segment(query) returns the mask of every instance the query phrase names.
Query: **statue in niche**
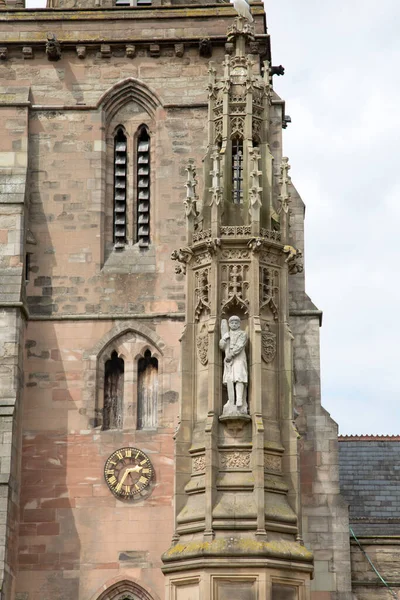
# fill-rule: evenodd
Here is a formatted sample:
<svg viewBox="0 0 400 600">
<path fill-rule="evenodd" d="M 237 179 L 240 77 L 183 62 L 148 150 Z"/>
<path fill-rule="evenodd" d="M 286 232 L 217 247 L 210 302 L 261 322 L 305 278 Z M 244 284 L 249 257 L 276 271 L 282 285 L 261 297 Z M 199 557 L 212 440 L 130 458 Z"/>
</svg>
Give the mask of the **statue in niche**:
<svg viewBox="0 0 400 600">
<path fill-rule="evenodd" d="M 247 388 L 248 378 L 247 359 L 245 351 L 245 347 L 247 343 L 247 335 L 245 331 L 241 330 L 241 319 L 237 316 L 231 316 L 228 321 L 224 318 L 221 323 L 221 338 L 219 344 L 221 350 L 225 352 L 223 379 L 223 384 L 227 386 L 228 400 L 223 409 L 223 415 L 247 414 L 248 410 L 247 405 Z"/>
</svg>

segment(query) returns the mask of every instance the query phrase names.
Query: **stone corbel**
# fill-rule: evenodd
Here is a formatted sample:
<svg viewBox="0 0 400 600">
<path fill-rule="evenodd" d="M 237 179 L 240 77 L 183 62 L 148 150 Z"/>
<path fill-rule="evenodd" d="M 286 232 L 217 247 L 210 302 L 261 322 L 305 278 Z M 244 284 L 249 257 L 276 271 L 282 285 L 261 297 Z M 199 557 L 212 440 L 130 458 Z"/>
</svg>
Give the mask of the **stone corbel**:
<svg viewBox="0 0 400 600">
<path fill-rule="evenodd" d="M 127 58 L 133 59 L 136 55 L 136 49 L 135 45 L 129 44 L 127 46 L 126 44 L 125 53 Z"/>
<path fill-rule="evenodd" d="M 108 44 L 101 44 L 100 49 L 100 54 L 101 58 L 110 58 L 112 54 L 111 51 L 111 46 Z"/>
<path fill-rule="evenodd" d="M 31 46 L 24 46 L 22 49 L 22 55 L 24 59 L 32 59 L 34 58 L 33 49 Z"/>
<path fill-rule="evenodd" d="M 182 43 L 176 43 L 174 46 L 175 56 L 179 57 L 180 58 L 184 56 L 184 44 Z"/>
<path fill-rule="evenodd" d="M 61 57 L 61 46 L 55 34 L 51 32 L 47 33 L 47 38 L 45 51 L 49 61 L 58 61 Z"/>
<path fill-rule="evenodd" d="M 3 46 L 1 46 L 0 49 L 0 60 L 6 60 L 8 57 L 8 51 L 7 47 Z"/>
<path fill-rule="evenodd" d="M 77 45 L 76 48 L 76 52 L 79 59 L 84 59 L 86 56 L 86 46 L 82 45 Z"/>
<path fill-rule="evenodd" d="M 203 38 L 203 39 L 199 41 L 199 53 L 201 57 L 206 58 L 211 58 L 212 54 L 212 43 L 210 39 L 211 38 Z"/>
</svg>

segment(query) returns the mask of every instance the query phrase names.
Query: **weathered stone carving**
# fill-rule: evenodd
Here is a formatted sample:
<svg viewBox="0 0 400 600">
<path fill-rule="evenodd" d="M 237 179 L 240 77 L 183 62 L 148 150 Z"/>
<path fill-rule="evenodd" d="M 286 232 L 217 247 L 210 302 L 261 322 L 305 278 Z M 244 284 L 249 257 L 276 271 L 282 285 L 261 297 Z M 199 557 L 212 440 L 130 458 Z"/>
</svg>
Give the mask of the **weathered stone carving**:
<svg viewBox="0 0 400 600">
<path fill-rule="evenodd" d="M 265 323 L 264 327 L 262 331 L 261 339 L 262 343 L 262 356 L 263 360 L 267 363 L 271 363 L 274 359 L 276 355 L 276 334 L 271 331 L 268 323 Z"/>
<path fill-rule="evenodd" d="M 229 320 L 223 319 L 221 323 L 221 338 L 219 344 L 221 349 L 225 354 L 223 380 L 223 384 L 227 386 L 228 400 L 224 406 L 223 411 L 223 415 L 247 414 L 247 385 L 248 381 L 247 360 L 245 349 L 247 342 L 247 333 L 240 328 L 241 324 L 241 319 L 237 316 L 232 316 Z"/>
<path fill-rule="evenodd" d="M 268 453 L 264 454 L 264 467 L 266 471 L 270 471 L 280 473 L 281 471 L 281 456 L 272 454 L 266 454 Z"/>
<path fill-rule="evenodd" d="M 216 145 L 211 156 L 213 163 L 213 168 L 210 174 L 212 177 L 212 186 L 210 189 L 211 194 L 210 203 L 211 205 L 215 204 L 217 206 L 221 203 L 222 199 L 222 192 L 220 182 L 221 175 L 220 172 L 220 153 L 218 148 Z M 222 133 L 222 129 L 218 134 Z M 220 122 L 222 125 L 222 120 Z"/>
<path fill-rule="evenodd" d="M 221 226 L 220 231 L 221 235 L 224 236 L 242 236 L 251 235 L 251 226 Z"/>
<path fill-rule="evenodd" d="M 76 47 L 76 51 L 78 58 L 83 59 L 86 57 L 86 46 L 84 45 L 77 45 Z"/>
<path fill-rule="evenodd" d="M 128 58 L 133 59 L 136 55 L 136 49 L 135 45 L 129 44 L 127 45 L 126 46 L 125 53 L 127 57 Z"/>
<path fill-rule="evenodd" d="M 22 49 L 22 54 L 24 59 L 33 59 L 34 55 L 33 52 L 33 48 L 30 46 L 24 46 Z"/>
<path fill-rule="evenodd" d="M 61 57 L 61 46 L 54 33 L 49 32 L 47 35 L 47 39 L 45 51 L 47 56 L 49 60 L 54 61 L 58 61 Z"/>
<path fill-rule="evenodd" d="M 250 452 L 236 451 L 234 452 L 225 452 L 221 453 L 220 458 L 220 462 L 221 468 L 234 469 L 246 469 L 250 468 L 251 457 Z"/>
<path fill-rule="evenodd" d="M 285 245 L 283 249 L 284 253 L 289 254 L 285 260 L 288 265 L 289 273 L 294 274 L 301 273 L 304 267 L 303 260 L 303 256 L 301 251 L 289 245 Z"/>
<path fill-rule="evenodd" d="M 149 52 L 150 56 L 155 57 L 159 57 L 161 53 L 160 45 L 158 44 L 150 44 L 149 48 Z"/>
<path fill-rule="evenodd" d="M 199 231 L 198 231 L 193 234 L 193 241 L 194 243 L 205 240 L 211 237 L 211 229 L 207 229 Z"/>
<path fill-rule="evenodd" d="M 278 241 L 282 240 L 281 239 L 281 235 L 280 231 L 272 230 L 270 230 L 263 228 L 260 229 L 260 234 L 261 236 L 271 240 Z"/>
<path fill-rule="evenodd" d="M 221 242 L 220 238 L 213 238 L 215 239 L 208 240 L 206 241 L 206 245 L 207 249 L 210 254 L 210 255 L 214 255 L 220 247 L 221 246 Z"/>
<path fill-rule="evenodd" d="M 274 265 L 278 265 L 279 260 L 277 255 L 271 252 L 267 251 L 263 251 L 260 256 L 260 261 Z"/>
<path fill-rule="evenodd" d="M 196 339 L 196 343 L 197 355 L 200 362 L 204 367 L 208 362 L 208 334 L 207 330 L 204 332 L 199 334 Z"/>
<path fill-rule="evenodd" d="M 182 43 L 177 43 L 174 45 L 175 55 L 178 57 L 183 57 L 184 53 L 184 44 Z"/>
<path fill-rule="evenodd" d="M 193 471 L 196 472 L 204 472 L 206 464 L 205 455 L 201 455 L 193 457 Z"/>
<path fill-rule="evenodd" d="M 221 257 L 225 260 L 245 260 L 250 258 L 250 254 L 248 250 L 247 249 L 239 248 L 226 248 L 221 252 Z"/>
<path fill-rule="evenodd" d="M 7 47 L 3 46 L 1 46 L 0 49 L 0 60 L 6 60 L 8 56 L 8 51 Z"/>
<path fill-rule="evenodd" d="M 100 49 L 100 54 L 101 58 L 110 58 L 112 54 L 111 51 L 111 46 L 108 44 L 101 44 Z"/>
<path fill-rule="evenodd" d="M 278 270 L 262 265 L 260 267 L 260 310 L 267 306 L 269 307 L 275 319 L 278 319 L 278 300 L 279 288 L 278 284 L 279 280 L 279 274 Z"/>
<path fill-rule="evenodd" d="M 280 176 L 278 182 L 280 186 L 280 193 L 278 197 L 278 201 L 280 202 L 280 206 L 278 210 L 278 214 L 283 211 L 286 213 L 288 213 L 291 196 L 289 190 L 289 185 L 291 184 L 291 180 L 288 174 L 290 167 L 287 157 L 283 157 L 280 168 Z"/>
<path fill-rule="evenodd" d="M 193 255 L 192 249 L 185 247 L 178 250 L 174 250 L 171 254 L 171 259 L 179 262 L 180 264 L 176 265 L 175 270 L 175 274 L 186 274 L 187 265 L 190 261 Z"/>
<path fill-rule="evenodd" d="M 199 52 L 201 57 L 207 58 L 211 58 L 212 54 L 212 44 L 210 38 L 205 38 L 199 41 Z"/>
<path fill-rule="evenodd" d="M 209 275 L 210 271 L 209 267 L 200 269 L 195 272 L 195 320 L 198 321 L 203 311 L 205 310 L 210 311 L 209 295 L 210 289 Z"/>
<path fill-rule="evenodd" d="M 196 187 L 198 182 L 196 176 L 196 167 L 190 160 L 186 168 L 187 175 L 186 188 L 186 197 L 184 201 L 186 218 L 189 220 L 195 221 L 198 215 L 197 209 L 197 205 L 198 197 L 196 193 Z"/>
<path fill-rule="evenodd" d="M 263 239 L 261 238 L 252 238 L 247 244 L 253 253 L 257 253 L 261 251 L 263 244 Z"/>
<path fill-rule="evenodd" d="M 248 274 L 249 264 L 226 264 L 221 266 L 221 298 L 221 309 L 223 314 L 227 312 L 229 309 L 240 308 L 247 314 L 249 302 L 248 297 L 248 291 L 249 287 Z"/>
</svg>

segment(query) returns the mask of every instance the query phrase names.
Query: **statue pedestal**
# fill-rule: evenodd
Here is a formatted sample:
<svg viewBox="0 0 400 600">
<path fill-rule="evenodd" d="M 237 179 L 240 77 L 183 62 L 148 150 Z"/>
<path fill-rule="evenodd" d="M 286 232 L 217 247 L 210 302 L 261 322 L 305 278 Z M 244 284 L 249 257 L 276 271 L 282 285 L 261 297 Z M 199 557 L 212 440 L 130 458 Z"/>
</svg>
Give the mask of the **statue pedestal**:
<svg viewBox="0 0 400 600">
<path fill-rule="evenodd" d="M 219 421 L 235 436 L 239 432 L 243 430 L 244 426 L 251 422 L 251 417 L 247 414 L 240 413 L 235 406 L 235 410 L 233 410 L 228 414 L 224 414 L 219 417 Z"/>
</svg>

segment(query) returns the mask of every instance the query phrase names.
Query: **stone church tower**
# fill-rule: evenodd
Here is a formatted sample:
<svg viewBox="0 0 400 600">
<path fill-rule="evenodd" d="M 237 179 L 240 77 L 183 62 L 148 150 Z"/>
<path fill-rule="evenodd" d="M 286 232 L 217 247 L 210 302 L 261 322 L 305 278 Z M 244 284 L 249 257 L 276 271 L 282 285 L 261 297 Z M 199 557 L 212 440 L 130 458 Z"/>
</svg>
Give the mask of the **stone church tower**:
<svg viewBox="0 0 400 600">
<path fill-rule="evenodd" d="M 0 384 L 1 600 L 348 600 L 352 599 L 347 507 L 339 493 L 337 427 L 320 404 L 319 333 L 321 314 L 305 293 L 303 263 L 304 206 L 290 179 L 288 159 L 282 155 L 282 128 L 286 127 L 285 105 L 273 89 L 273 77 L 282 70 L 273 66 L 263 4 L 252 3 L 253 22 L 239 16 L 230 4 L 152 0 L 50 0 L 46 10 L 25 10 L 21 1 L 4 0 L 0 7 L 0 282 Z"/>
</svg>

